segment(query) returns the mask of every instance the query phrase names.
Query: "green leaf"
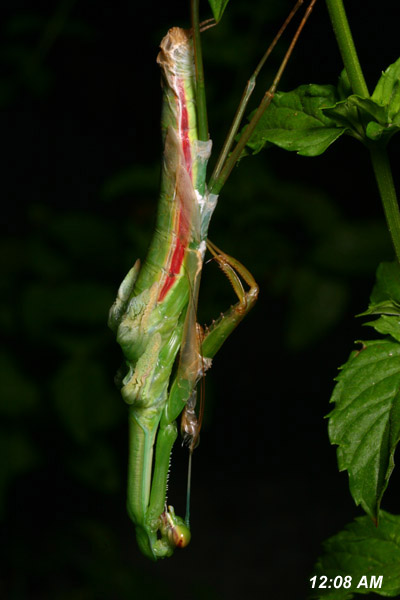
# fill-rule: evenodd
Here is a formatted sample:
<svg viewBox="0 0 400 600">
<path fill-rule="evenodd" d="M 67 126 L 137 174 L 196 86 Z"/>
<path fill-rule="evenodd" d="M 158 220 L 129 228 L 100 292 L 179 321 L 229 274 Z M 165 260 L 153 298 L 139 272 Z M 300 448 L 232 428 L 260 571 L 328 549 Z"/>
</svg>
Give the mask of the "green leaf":
<svg viewBox="0 0 400 600">
<path fill-rule="evenodd" d="M 218 23 L 222 17 L 222 16 L 229 1 L 230 0 L 209 0 L 209 3 L 212 10 L 215 21 Z"/>
<path fill-rule="evenodd" d="M 386 108 L 369 98 L 362 98 L 353 94 L 342 101 L 337 103 L 335 106 L 324 109 L 324 113 L 328 116 L 336 120 L 337 124 L 341 124 L 347 128 L 347 133 L 362 141 L 367 137 L 374 140 L 391 137 L 397 129 L 394 125 L 388 126 L 387 112 Z"/>
<path fill-rule="evenodd" d="M 396 317 L 400 317 L 400 265 L 396 262 L 383 262 L 378 266 L 376 277 L 376 282 L 370 297 L 369 309 L 357 316 L 382 315 Z M 382 332 L 380 328 L 374 326 L 379 320 L 366 324 L 376 328 L 377 332 Z"/>
<path fill-rule="evenodd" d="M 272 102 L 260 120 L 247 145 L 256 154 L 269 142 L 289 151 L 295 151 L 302 156 L 316 156 L 323 153 L 329 146 L 345 132 L 346 128 L 340 126 L 322 110 L 325 108 L 335 105 L 338 100 L 335 87 L 310 84 L 301 86 L 295 90 L 286 93 L 277 92 Z"/>
<path fill-rule="evenodd" d="M 400 128 L 400 123 L 394 123 L 389 115 L 389 107 L 380 105 L 371 98 L 363 98 L 353 95 L 348 98 L 349 102 L 358 108 L 361 116 L 366 121 L 372 117 L 373 121 L 368 121 L 365 130 L 367 137 L 373 141 L 383 139 L 386 143 Z"/>
<path fill-rule="evenodd" d="M 338 444 L 337 454 L 339 470 L 348 470 L 350 490 L 356 504 L 361 506 L 373 518 L 377 520 L 380 502 L 394 467 L 394 453 L 400 437 L 400 344 L 390 339 L 379 340 L 364 342 L 361 351 L 353 352 L 338 377 L 331 401 L 335 403 L 335 409 L 329 414 L 329 433 L 331 444 Z"/>
<path fill-rule="evenodd" d="M 400 58 L 384 72 L 377 85 L 371 98 L 364 98 L 351 94 L 343 101 L 325 111 L 328 116 L 336 118 L 344 124 L 350 125 L 357 137 L 366 137 L 374 142 L 380 140 L 386 143 L 400 128 Z M 343 77 L 339 82 L 338 90 L 339 96 L 343 97 L 346 83 Z"/>
<path fill-rule="evenodd" d="M 387 132 L 387 128 L 384 126 L 374 121 L 372 121 L 367 124 L 366 130 L 366 135 L 370 140 L 375 141 L 379 140 L 386 137 Z M 392 130 L 392 134 L 396 131 Z"/>
<path fill-rule="evenodd" d="M 393 122 L 398 117 L 400 109 L 400 57 L 396 62 L 389 66 L 380 78 L 372 95 L 372 100 L 387 108 L 387 113 L 389 122 Z"/>
<path fill-rule="evenodd" d="M 324 114 L 334 120 L 337 125 L 344 127 L 347 133 L 360 140 L 364 139 L 364 131 L 361 123 L 360 122 L 359 114 L 356 107 L 351 101 L 350 97 L 337 103 L 333 106 L 322 109 Z"/>
<path fill-rule="evenodd" d="M 357 137 L 362 138 L 366 137 L 374 142 L 380 140 L 386 143 L 400 128 L 400 58 L 394 64 L 390 65 L 382 75 L 371 97 L 363 98 L 351 93 L 343 100 L 348 89 L 343 71 L 338 85 L 338 94 L 342 101 L 324 111 L 327 115 L 348 126 Z"/>
<path fill-rule="evenodd" d="M 339 589 L 329 588 L 314 588 L 311 593 L 311 598 L 322 598 L 326 600 L 346 600 L 354 598 L 354 594 L 366 594 L 374 592 L 387 597 L 397 597 L 400 592 L 400 516 L 394 515 L 381 511 L 379 524 L 377 528 L 367 516 L 357 518 L 340 532 L 323 543 L 324 553 L 319 559 L 312 574 L 318 577 L 325 575 L 328 579 L 327 585 L 338 576 L 351 576 L 351 587 L 347 589 L 342 585 Z M 321 580 L 317 578 L 317 587 Z M 380 577 L 382 577 L 379 587 Z"/>
<path fill-rule="evenodd" d="M 384 301 L 389 301 L 400 306 L 400 265 L 396 262 L 382 262 L 377 269 L 376 278 L 376 282 L 372 291 L 370 299 L 370 307 Z"/>
<path fill-rule="evenodd" d="M 369 118 L 373 118 L 377 123 L 386 124 L 386 117 L 387 117 L 385 108 L 370 98 L 363 98 L 356 95 L 350 95 L 347 100 L 357 108 Z"/>
<path fill-rule="evenodd" d="M 382 334 L 392 336 L 396 341 L 400 342 L 400 316 L 392 316 L 382 315 L 380 318 L 372 322 L 366 323 L 365 325 L 371 326 L 377 331 Z"/>
<path fill-rule="evenodd" d="M 400 315 L 400 305 L 390 300 L 387 300 L 371 305 L 368 310 L 356 316 L 365 316 L 374 314 L 377 315 L 386 315 L 393 316 Z"/>
</svg>

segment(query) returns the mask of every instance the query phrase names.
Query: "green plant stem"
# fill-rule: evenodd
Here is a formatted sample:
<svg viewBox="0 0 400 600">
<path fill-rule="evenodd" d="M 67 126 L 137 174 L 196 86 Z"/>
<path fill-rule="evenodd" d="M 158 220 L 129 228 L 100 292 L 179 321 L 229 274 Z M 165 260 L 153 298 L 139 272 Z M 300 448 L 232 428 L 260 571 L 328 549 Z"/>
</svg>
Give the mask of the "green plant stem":
<svg viewBox="0 0 400 600">
<path fill-rule="evenodd" d="M 370 150 L 370 154 L 373 167 L 381 198 L 388 227 L 398 262 L 400 263 L 400 215 L 398 203 L 390 165 L 386 150 L 386 148 L 375 145 Z"/>
<path fill-rule="evenodd" d="M 370 144 L 370 155 L 388 227 L 398 262 L 400 262 L 400 213 L 390 165 L 386 150 L 383 146 L 376 144 Z M 326 0 L 327 7 L 345 68 L 354 93 L 365 98 L 369 98 L 369 93 L 359 61 L 349 25 L 342 0 Z"/>
<path fill-rule="evenodd" d="M 342 59 L 354 93 L 363 97 L 369 97 L 369 92 L 364 77 L 358 57 L 351 32 L 342 0 L 326 0 L 328 10 Z"/>
<path fill-rule="evenodd" d="M 193 36 L 194 54 L 196 78 L 196 99 L 198 126 L 198 139 L 202 141 L 209 141 L 206 101 L 204 77 L 200 34 L 199 11 L 199 0 L 191 0 L 191 19 Z"/>
</svg>

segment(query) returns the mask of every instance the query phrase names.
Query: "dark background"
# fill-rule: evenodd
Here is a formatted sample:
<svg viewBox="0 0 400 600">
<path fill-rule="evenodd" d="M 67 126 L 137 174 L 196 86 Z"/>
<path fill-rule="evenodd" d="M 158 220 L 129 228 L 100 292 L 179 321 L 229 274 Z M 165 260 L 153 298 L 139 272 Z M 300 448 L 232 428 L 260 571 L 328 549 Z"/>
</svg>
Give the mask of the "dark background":
<svg viewBox="0 0 400 600">
<path fill-rule="evenodd" d="M 112 380 L 122 358 L 105 321 L 119 284 L 137 256 L 144 258 L 154 222 L 160 162 L 160 76 L 155 60 L 159 42 L 171 25 L 188 26 L 188 3 L 63 0 L 34 2 L 15 0 L 1 6 L 0 85 L 2 148 L 2 210 L 5 232 L 1 239 L 1 323 L 5 344 L 0 356 L 0 452 L 0 509 L 2 526 L 0 597 L 8 600 L 215 599 L 257 598 L 304 599 L 322 542 L 361 512 L 350 499 L 346 474 L 337 473 L 335 449 L 329 445 L 326 416 L 337 367 L 345 361 L 355 340 L 373 335 L 353 316 L 366 308 L 377 264 L 393 256 L 366 150 L 350 138 L 341 139 L 323 155 L 312 160 L 275 149 L 243 160 L 223 192 L 209 231 L 212 240 L 251 269 L 261 288 L 258 305 L 220 352 L 206 378 L 206 416 L 200 447 L 195 453 L 192 495 L 192 543 L 172 558 L 153 565 L 137 551 L 134 530 L 125 511 L 125 480 L 127 453 L 127 414 Z M 219 26 L 203 35 L 210 130 L 215 149 L 219 149 L 245 82 L 288 11 L 291 1 L 249 2 L 233 0 Z M 392 2 L 346 2 L 370 90 L 383 70 L 400 56 Z M 335 83 L 342 67 L 323 2 L 319 1 L 280 86 L 285 91 L 304 83 Z M 234 301 L 230 287 L 214 263 L 205 266 L 198 321 L 208 322 Z M 173 454 L 169 498 L 179 514 L 184 511 L 187 453 L 177 444 Z M 252 108 L 267 88 L 286 48 L 282 41 L 259 80 Z M 396 474 L 382 506 L 397 513 Z M 395 177 L 399 145 L 395 139 L 390 145 Z M 205 2 L 202 17 L 210 16 Z"/>
</svg>

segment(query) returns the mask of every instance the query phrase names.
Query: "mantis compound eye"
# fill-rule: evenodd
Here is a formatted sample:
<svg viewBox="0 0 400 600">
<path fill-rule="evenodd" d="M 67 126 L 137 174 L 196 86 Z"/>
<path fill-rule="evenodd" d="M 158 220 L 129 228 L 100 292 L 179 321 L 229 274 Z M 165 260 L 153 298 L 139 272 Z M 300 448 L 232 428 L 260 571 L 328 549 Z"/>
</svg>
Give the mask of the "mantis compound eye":
<svg viewBox="0 0 400 600">
<path fill-rule="evenodd" d="M 183 521 L 181 523 L 177 523 L 169 527 L 168 532 L 168 539 L 171 545 L 173 545 L 176 547 L 182 548 L 186 547 L 189 543 L 191 538 L 191 534 L 190 530 Z"/>
</svg>

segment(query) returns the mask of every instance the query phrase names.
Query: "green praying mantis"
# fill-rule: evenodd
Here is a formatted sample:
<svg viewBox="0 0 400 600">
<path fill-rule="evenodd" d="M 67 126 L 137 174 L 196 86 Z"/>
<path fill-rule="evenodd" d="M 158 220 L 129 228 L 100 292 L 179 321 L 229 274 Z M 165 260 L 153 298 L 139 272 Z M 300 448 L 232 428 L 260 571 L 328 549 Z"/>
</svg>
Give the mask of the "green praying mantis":
<svg viewBox="0 0 400 600">
<path fill-rule="evenodd" d="M 196 310 L 200 278 L 207 242 L 208 225 L 217 200 L 216 196 L 205 191 L 205 170 L 212 143 L 198 141 L 194 95 L 195 82 L 192 43 L 187 32 L 173 27 L 162 41 L 158 61 L 163 71 L 164 85 L 164 99 L 162 125 L 164 142 L 161 189 L 156 228 L 146 261 L 141 267 L 138 260 L 122 283 L 110 314 L 109 322 L 125 355 L 128 371 L 123 381 L 122 396 L 130 406 L 129 418 L 131 443 L 128 482 L 128 511 L 135 525 L 139 547 L 146 556 L 155 559 L 171 555 L 175 547 L 184 547 L 190 540 L 189 524 L 176 515 L 172 507 L 165 508 L 167 480 L 171 450 L 177 436 L 176 418 L 183 412 L 186 432 L 191 438 L 190 447 L 194 447 L 198 434 L 198 425 L 193 408 L 196 385 L 225 339 L 255 303 L 258 291 L 255 281 L 244 267 L 209 244 L 209 248 L 229 277 L 241 297 L 239 303 L 218 319 L 203 335 L 196 326 Z M 249 292 L 243 293 L 238 274 L 251 285 Z M 172 370 L 179 351 L 177 372 L 171 378 Z"/>
<path fill-rule="evenodd" d="M 199 133 L 199 48 L 195 56 L 197 26 L 193 28 L 194 34 L 176 27 L 171 29 L 163 39 L 157 61 L 161 68 L 163 80 L 162 132 L 164 148 L 162 163 L 161 189 L 155 230 L 144 265 L 138 260 L 123 281 L 109 315 L 109 325 L 123 351 L 126 365 L 126 374 L 122 382 L 121 393 L 129 408 L 130 446 L 129 455 L 127 501 L 128 512 L 135 526 L 138 545 L 143 554 L 153 560 L 170 556 L 176 547 L 184 547 L 190 542 L 189 507 L 185 519 L 176 515 L 173 507 L 167 505 L 167 482 L 172 448 L 177 436 L 176 420 L 181 414 L 181 430 L 188 444 L 190 457 L 198 442 L 201 423 L 201 410 L 196 414 L 196 388 L 223 343 L 254 305 L 258 294 L 258 286 L 249 271 L 238 261 L 222 252 L 207 239 L 210 220 L 217 202 L 215 178 L 206 185 L 206 170 L 212 143 Z M 239 300 L 203 331 L 197 324 L 196 318 L 200 280 L 206 247 L 228 278 Z M 231 128 L 230 136 L 232 141 L 242 116 Z M 249 287 L 245 292 L 242 280 Z M 269 102 L 274 93 L 269 90 Z M 229 150 L 226 146 L 225 160 Z"/>
</svg>

